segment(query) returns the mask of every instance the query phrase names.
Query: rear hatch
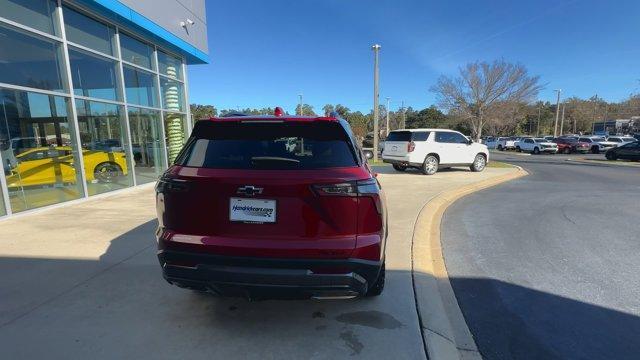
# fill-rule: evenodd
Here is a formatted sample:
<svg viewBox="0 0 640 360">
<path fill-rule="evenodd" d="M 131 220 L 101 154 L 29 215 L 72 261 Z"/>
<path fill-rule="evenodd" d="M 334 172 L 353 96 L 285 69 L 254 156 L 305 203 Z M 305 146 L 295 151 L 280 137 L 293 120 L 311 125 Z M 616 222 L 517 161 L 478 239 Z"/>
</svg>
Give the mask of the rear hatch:
<svg viewBox="0 0 640 360">
<path fill-rule="evenodd" d="M 345 258 L 349 256 L 356 244 L 358 205 L 358 198 L 346 196 L 323 196 L 320 191 L 325 184 L 341 184 L 370 178 L 369 172 L 363 167 L 347 134 L 337 121 L 297 121 L 239 120 L 235 121 L 207 121 L 198 123 L 187 145 L 163 180 L 166 186 L 177 187 L 176 191 L 163 191 L 158 194 L 159 218 L 163 227 L 184 237 L 186 243 L 206 245 L 211 252 L 240 256 Z"/>
<path fill-rule="evenodd" d="M 394 156 L 406 156 L 409 152 L 409 147 L 412 140 L 412 132 L 408 131 L 393 131 L 389 133 L 389 134 L 385 142 L 384 150 L 383 151 L 383 155 Z"/>
</svg>

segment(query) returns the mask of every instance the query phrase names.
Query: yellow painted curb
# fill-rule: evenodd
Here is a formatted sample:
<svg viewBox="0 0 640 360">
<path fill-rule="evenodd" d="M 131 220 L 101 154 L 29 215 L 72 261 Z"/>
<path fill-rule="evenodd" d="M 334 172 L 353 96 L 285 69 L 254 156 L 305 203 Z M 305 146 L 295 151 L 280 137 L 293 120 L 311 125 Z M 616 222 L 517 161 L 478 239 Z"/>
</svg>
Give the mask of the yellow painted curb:
<svg viewBox="0 0 640 360">
<path fill-rule="evenodd" d="M 440 235 L 441 220 L 447 208 L 457 200 L 467 195 L 499 184 L 508 181 L 528 175 L 526 171 L 517 166 L 512 172 L 455 189 L 443 192 L 433 198 L 424 205 L 417 218 L 412 240 L 413 276 L 417 306 L 429 359 L 482 359 L 465 321 L 450 283 L 443 256 Z"/>
</svg>

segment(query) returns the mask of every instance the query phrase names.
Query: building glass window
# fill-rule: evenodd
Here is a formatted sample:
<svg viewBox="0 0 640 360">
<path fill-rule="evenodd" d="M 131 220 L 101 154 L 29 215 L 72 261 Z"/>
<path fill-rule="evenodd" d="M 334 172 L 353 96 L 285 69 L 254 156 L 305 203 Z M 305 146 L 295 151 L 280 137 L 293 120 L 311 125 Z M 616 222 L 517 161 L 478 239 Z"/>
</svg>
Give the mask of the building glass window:
<svg viewBox="0 0 640 360">
<path fill-rule="evenodd" d="M 117 105 L 84 100 L 76 100 L 76 105 L 78 116 L 79 133 L 83 152 L 88 194 L 93 195 L 127 187 L 133 184 L 126 150 L 128 142 L 123 113 L 123 107 Z"/>
<path fill-rule="evenodd" d="M 140 184 L 156 181 L 165 168 L 164 153 L 164 144 L 161 133 L 162 120 L 160 111 L 133 107 L 129 107 L 129 118 L 133 155 L 135 163 L 135 174 L 137 183 Z"/>
<path fill-rule="evenodd" d="M 83 195 L 81 184 L 76 143 L 70 130 L 67 108 L 68 104 L 66 98 L 16 90 L 0 89 L 0 150 L 2 151 L 3 167 L 7 183 L 11 208 L 14 213 L 79 198 Z"/>
<path fill-rule="evenodd" d="M 76 11 L 68 7 L 64 6 L 63 8 L 66 36 L 68 40 L 75 43 L 92 49 L 110 55 L 114 55 L 113 48 L 113 40 L 115 32 L 114 28 Z"/>
<path fill-rule="evenodd" d="M 158 65 L 160 74 L 171 77 L 181 80 L 183 79 L 182 67 L 182 63 L 180 59 L 176 57 L 159 50 L 157 53 L 158 59 Z"/>
<path fill-rule="evenodd" d="M 10 84 L 47 90 L 58 91 L 63 91 L 62 71 L 63 67 L 60 44 L 52 40 L 46 40 L 42 38 L 28 35 L 21 31 L 8 28 L 0 25 L 0 82 Z"/>
<path fill-rule="evenodd" d="M 152 62 L 153 48 L 149 45 L 123 33 L 120 33 L 120 41 L 122 60 L 123 60 L 148 69 L 152 69 Z"/>
<path fill-rule="evenodd" d="M 172 164 L 185 143 L 186 139 L 186 130 L 187 132 L 185 117 L 184 115 L 173 113 L 165 113 L 164 119 L 166 142 L 168 158 L 168 163 Z"/>
<path fill-rule="evenodd" d="M 57 35 L 58 32 L 54 22 L 55 11 L 56 7 L 56 1 L 52 0 L 0 0 L 0 9 L 2 9 L 0 16 L 16 22 L 20 24 L 25 25 L 49 34 Z"/>
<path fill-rule="evenodd" d="M 157 88 L 155 78 L 155 76 L 150 73 L 140 71 L 128 66 L 124 66 L 123 68 L 125 88 L 127 102 L 133 104 L 151 107 L 158 107 L 157 92 Z"/>
<path fill-rule="evenodd" d="M 165 109 L 175 111 L 184 111 L 184 89 L 183 84 L 177 81 L 164 78 L 161 78 L 162 107 Z"/>
<path fill-rule="evenodd" d="M 105 58 L 82 51 L 69 48 L 69 58 L 74 90 L 74 94 L 81 96 L 92 97 L 110 100 L 119 100 L 116 84 L 116 62 Z"/>
</svg>

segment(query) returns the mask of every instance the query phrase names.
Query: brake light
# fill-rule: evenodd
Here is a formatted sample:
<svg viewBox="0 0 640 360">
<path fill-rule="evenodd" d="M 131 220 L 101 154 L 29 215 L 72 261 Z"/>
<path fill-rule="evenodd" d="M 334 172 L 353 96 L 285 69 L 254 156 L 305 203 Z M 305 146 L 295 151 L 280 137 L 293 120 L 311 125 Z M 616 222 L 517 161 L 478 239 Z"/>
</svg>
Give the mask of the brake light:
<svg viewBox="0 0 640 360">
<path fill-rule="evenodd" d="M 280 107 L 276 107 L 274 111 L 274 116 L 279 117 L 283 116 L 284 114 L 284 112 L 282 108 Z"/>
<path fill-rule="evenodd" d="M 165 175 L 160 178 L 156 184 L 155 188 L 157 193 L 166 193 L 185 192 L 189 189 L 187 180 L 175 178 Z"/>
<path fill-rule="evenodd" d="M 411 152 L 415 150 L 415 143 L 412 141 L 408 143 L 407 148 L 407 152 Z"/>
<path fill-rule="evenodd" d="M 368 179 L 342 183 L 330 184 L 324 184 L 314 185 L 313 188 L 318 195 L 325 196 L 338 196 L 361 197 L 370 197 L 374 199 L 378 213 L 382 215 L 382 206 L 380 198 L 380 186 L 378 182 L 375 178 L 370 178 Z"/>
</svg>

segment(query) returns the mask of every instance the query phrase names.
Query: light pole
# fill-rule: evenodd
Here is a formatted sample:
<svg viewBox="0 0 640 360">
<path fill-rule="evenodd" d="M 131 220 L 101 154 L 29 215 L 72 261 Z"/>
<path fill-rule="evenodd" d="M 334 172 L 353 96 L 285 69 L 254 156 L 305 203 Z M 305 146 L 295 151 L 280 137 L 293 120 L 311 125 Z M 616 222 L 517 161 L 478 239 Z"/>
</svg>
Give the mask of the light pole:
<svg viewBox="0 0 640 360">
<path fill-rule="evenodd" d="M 561 91 L 563 90 L 559 89 L 558 89 L 553 90 L 557 92 L 556 116 L 555 119 L 554 133 L 554 137 L 557 137 L 558 126 L 560 110 L 559 106 Z"/>
<path fill-rule="evenodd" d="M 566 104 L 564 103 L 563 102 L 562 111 L 560 126 L 560 134 L 562 137 L 563 133 L 563 127 L 565 115 L 565 108 Z"/>
<path fill-rule="evenodd" d="M 539 135 L 540 128 L 541 110 L 541 104 L 538 104 L 538 119 L 537 126 L 536 137 L 540 136 Z"/>
<path fill-rule="evenodd" d="M 379 58 L 379 50 L 381 49 L 381 45 L 375 44 L 371 47 L 374 52 L 374 117 L 373 150 L 373 158 L 374 162 L 378 162 L 378 153 L 379 131 L 379 94 L 378 90 L 379 80 L 378 66 Z"/>
<path fill-rule="evenodd" d="M 386 97 L 386 137 L 388 137 L 390 129 L 389 128 L 389 102 L 390 98 L 388 97 Z"/>
<path fill-rule="evenodd" d="M 403 99 L 401 107 L 402 109 L 402 120 L 400 128 L 403 129 L 405 129 L 406 125 L 405 110 L 404 105 L 404 101 Z"/>
<path fill-rule="evenodd" d="M 303 110 L 303 94 L 301 93 L 302 94 L 298 94 L 299 99 L 299 103 L 300 111 L 299 109 L 300 114 L 298 115 L 302 116 L 304 115 Z"/>
</svg>

